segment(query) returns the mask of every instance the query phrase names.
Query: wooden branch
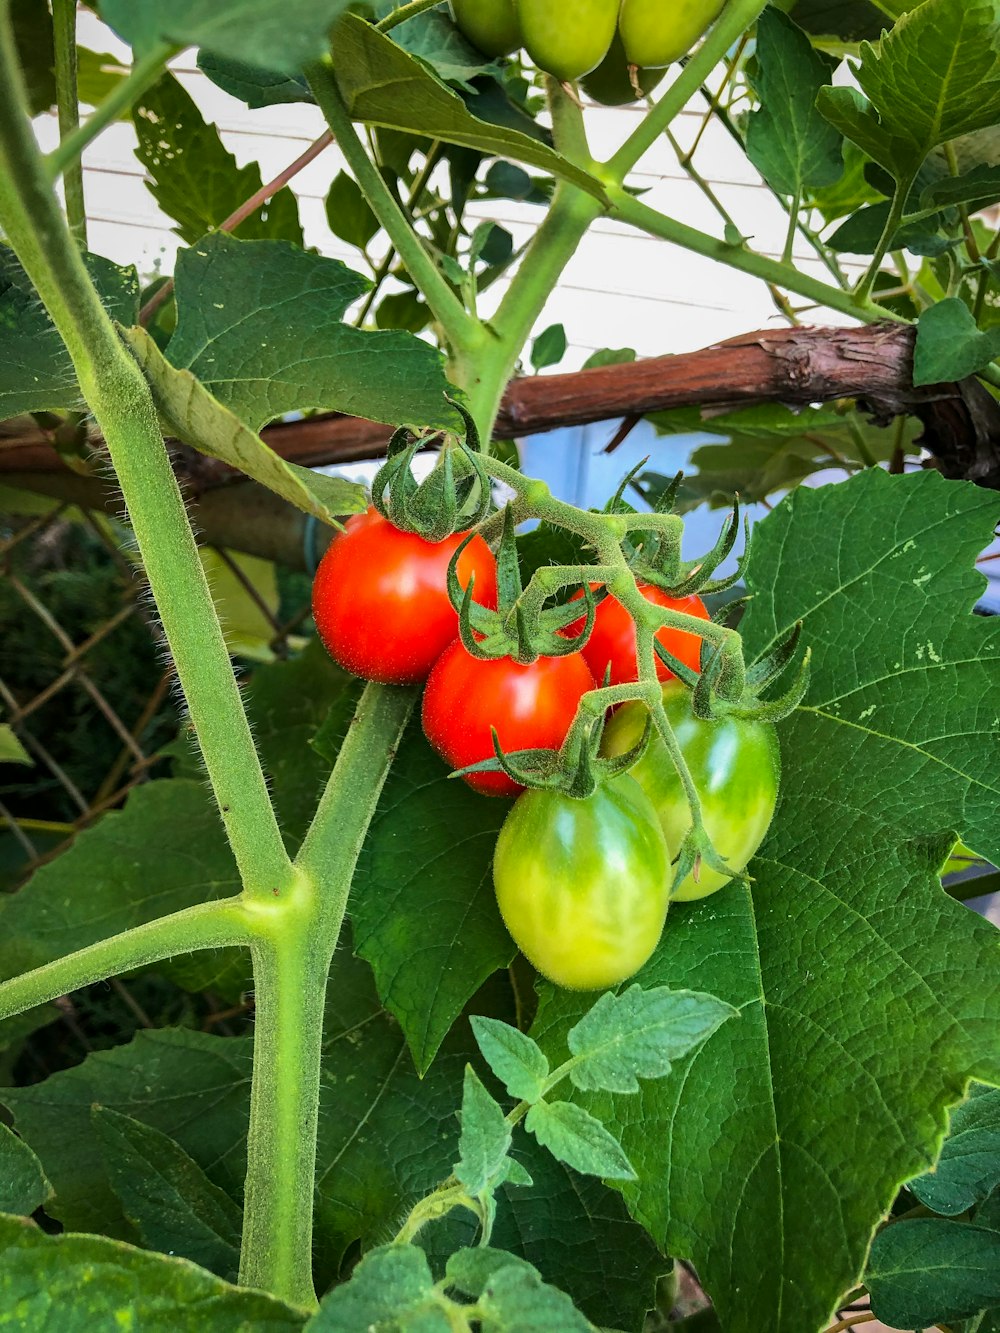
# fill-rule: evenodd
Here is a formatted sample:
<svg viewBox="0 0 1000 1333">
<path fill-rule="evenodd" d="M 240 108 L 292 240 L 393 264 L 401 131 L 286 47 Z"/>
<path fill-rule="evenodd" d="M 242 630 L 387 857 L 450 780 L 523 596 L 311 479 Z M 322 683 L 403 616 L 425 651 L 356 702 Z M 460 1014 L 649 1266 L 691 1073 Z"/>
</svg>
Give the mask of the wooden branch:
<svg viewBox="0 0 1000 1333">
<path fill-rule="evenodd" d="M 880 422 L 901 415 L 917 415 L 926 430 L 921 442 L 935 457 L 942 473 L 1000 488 L 1000 406 L 978 380 L 916 389 L 912 384 L 914 330 L 907 325 L 879 324 L 859 328 L 777 329 L 750 333 L 696 352 L 565 374 L 538 376 L 513 380 L 504 399 L 495 435 L 505 439 L 626 416 L 697 406 L 707 415 L 756 404 L 779 403 L 798 406 L 854 398 Z M 262 432 L 269 445 L 290 461 L 313 466 L 371 458 L 384 452 L 391 430 L 386 426 L 357 418 L 330 414 L 302 421 L 272 425 Z M 0 441 L 0 472 L 58 470 L 63 466 L 41 431 L 34 430 Z M 194 451 L 180 447 L 177 462 L 197 492 L 237 479 L 241 474 Z"/>
</svg>

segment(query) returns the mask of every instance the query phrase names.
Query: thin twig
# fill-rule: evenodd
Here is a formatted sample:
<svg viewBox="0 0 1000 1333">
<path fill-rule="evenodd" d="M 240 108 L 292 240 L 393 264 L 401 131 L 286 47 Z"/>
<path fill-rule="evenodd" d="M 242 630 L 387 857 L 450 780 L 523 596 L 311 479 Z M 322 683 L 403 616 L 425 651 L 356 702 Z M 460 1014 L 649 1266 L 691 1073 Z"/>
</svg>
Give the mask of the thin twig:
<svg viewBox="0 0 1000 1333">
<path fill-rule="evenodd" d="M 852 1315 L 827 1328 L 826 1333 L 844 1333 L 848 1330 L 865 1323 L 872 1322 L 876 1319 L 876 1315 L 871 1310 Z"/>
</svg>

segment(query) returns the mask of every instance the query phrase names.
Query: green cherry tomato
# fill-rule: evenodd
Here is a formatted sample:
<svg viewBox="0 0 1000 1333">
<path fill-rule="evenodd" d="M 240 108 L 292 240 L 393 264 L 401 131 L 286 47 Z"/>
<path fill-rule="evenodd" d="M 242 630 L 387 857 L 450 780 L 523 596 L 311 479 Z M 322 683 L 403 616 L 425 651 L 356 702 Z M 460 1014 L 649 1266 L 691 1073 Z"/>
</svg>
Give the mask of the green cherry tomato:
<svg viewBox="0 0 1000 1333">
<path fill-rule="evenodd" d="M 675 681 L 663 686 L 663 700 L 668 717 L 699 794 L 705 827 L 714 847 L 736 872 L 744 868 L 762 841 L 774 814 L 780 773 L 779 751 L 774 727 L 769 723 L 731 719 L 704 721 L 693 714 L 687 689 Z M 644 755 L 629 772 L 643 789 L 657 811 L 671 858 L 676 858 L 692 820 L 681 782 L 662 740 L 655 732 Z M 602 748 L 607 755 L 624 754 L 638 742 L 645 726 L 646 710 L 640 703 L 629 703 L 617 710 L 605 727 Z M 673 897 L 683 902 L 708 897 L 730 881 L 723 875 L 702 864 L 697 883 L 689 873 Z"/>
<path fill-rule="evenodd" d="M 619 30 L 628 62 L 641 67 L 665 66 L 685 55 L 715 20 L 725 7 L 726 0 L 672 0 L 668 5 L 662 0 L 622 0 L 619 22 Z"/>
<path fill-rule="evenodd" d="M 601 64 L 581 81 L 582 90 L 594 101 L 605 106 L 619 106 L 629 104 L 652 92 L 662 79 L 667 71 L 663 68 L 636 70 L 637 90 L 633 83 L 620 35 L 616 32 L 612 45 Z"/>
<path fill-rule="evenodd" d="M 578 0 L 570 6 L 562 0 L 514 0 L 523 44 L 533 62 L 541 69 L 563 82 L 573 81 L 597 67 L 609 50 L 615 33 L 620 0 Z"/>
<path fill-rule="evenodd" d="M 450 6 L 454 20 L 461 33 L 479 50 L 489 57 L 498 57 L 510 54 L 521 46 L 521 36 L 513 0 L 450 0 Z"/>
<path fill-rule="evenodd" d="M 654 809 L 630 776 L 624 775 L 600 786 L 589 798 L 575 799 L 553 790 L 528 790 L 516 801 L 500 831 L 494 857 L 494 880 L 499 910 L 518 947 L 541 974 L 566 989 L 590 990 L 611 987 L 633 975 L 651 955 L 661 935 L 669 899 L 669 857 Z"/>
</svg>

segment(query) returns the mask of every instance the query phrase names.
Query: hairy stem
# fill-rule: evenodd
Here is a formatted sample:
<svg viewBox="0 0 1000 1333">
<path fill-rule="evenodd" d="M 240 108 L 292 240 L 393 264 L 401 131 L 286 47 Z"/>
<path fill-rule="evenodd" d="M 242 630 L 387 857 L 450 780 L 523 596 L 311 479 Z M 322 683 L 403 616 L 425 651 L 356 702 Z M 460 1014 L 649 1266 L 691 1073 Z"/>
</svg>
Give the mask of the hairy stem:
<svg viewBox="0 0 1000 1333">
<path fill-rule="evenodd" d="M 247 907 L 254 932 L 253 955 L 257 1013 L 240 1280 L 301 1305 L 315 1305 L 311 1271 L 313 1201 L 324 1008 L 328 971 L 340 934 L 355 867 L 383 785 L 416 696 L 416 690 L 367 685 L 296 863 L 295 878 L 289 892 Z"/>
<path fill-rule="evenodd" d="M 62 140 L 59 145 L 45 160 L 49 179 L 55 181 L 74 164 L 79 162 L 85 149 L 103 130 L 136 102 L 160 77 L 169 59 L 182 48 L 160 42 L 135 64 L 127 77 L 123 78 L 90 117 Z"/>
<path fill-rule="evenodd" d="M 53 18 L 54 62 L 58 120 L 61 144 L 79 129 L 79 109 L 77 79 L 76 0 L 53 0 Z M 67 166 L 63 183 L 67 217 L 71 233 L 81 250 L 86 250 L 87 244 L 82 162 L 78 158 Z"/>
<path fill-rule="evenodd" d="M 163 441 L 150 391 L 135 361 L 124 347 L 93 286 L 44 172 L 28 119 L 10 25 L 0 21 L 0 223 L 70 353 L 83 394 L 104 435 L 195 728 L 227 834 L 248 893 L 268 893 L 291 873 L 217 616 L 181 496 Z"/>
<path fill-rule="evenodd" d="M 469 314 L 437 268 L 361 142 L 339 90 L 334 73 L 328 62 L 313 64 L 306 72 L 309 85 L 351 171 L 375 215 L 389 236 L 415 285 L 419 288 L 452 345 L 458 347 L 476 342 L 480 336 L 480 325 Z"/>
<path fill-rule="evenodd" d="M 408 0 L 410 1 L 394 11 L 375 25 L 379 30 L 386 32 L 427 10 L 437 7 L 441 0 Z"/>
<path fill-rule="evenodd" d="M 88 985 L 187 952 L 248 944 L 250 936 L 238 899 L 233 898 L 187 908 L 90 945 L 0 984 L 0 1019 L 6 1019 Z"/>
</svg>

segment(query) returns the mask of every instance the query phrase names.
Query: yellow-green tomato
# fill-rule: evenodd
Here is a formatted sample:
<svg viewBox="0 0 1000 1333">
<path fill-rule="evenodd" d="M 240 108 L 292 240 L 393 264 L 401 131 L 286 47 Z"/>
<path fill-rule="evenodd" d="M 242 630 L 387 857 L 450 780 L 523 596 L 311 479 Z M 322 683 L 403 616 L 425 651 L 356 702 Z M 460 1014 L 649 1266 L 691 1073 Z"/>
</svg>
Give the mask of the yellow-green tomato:
<svg viewBox="0 0 1000 1333">
<path fill-rule="evenodd" d="M 515 0 L 515 7 L 520 27 L 523 44 L 531 59 L 539 68 L 564 82 L 575 80 L 595 69 L 609 50 L 616 29 L 620 0 Z"/>
<path fill-rule="evenodd" d="M 677 681 L 663 686 L 664 706 L 699 795 L 705 827 L 716 850 L 734 871 L 742 871 L 764 838 L 775 810 L 780 772 L 779 753 L 775 729 L 770 723 L 728 718 L 714 721 L 699 720 L 692 712 L 689 691 Z M 644 755 L 629 772 L 644 790 L 658 814 L 671 858 L 675 858 L 691 825 L 690 809 L 680 779 L 661 739 L 655 732 Z M 607 755 L 621 755 L 637 744 L 644 730 L 647 710 L 639 703 L 623 705 L 610 719 L 605 729 L 602 748 Z M 675 900 L 689 901 L 706 897 L 724 886 L 729 878 L 703 864 L 697 881 L 689 873 L 673 896 Z"/>
<path fill-rule="evenodd" d="M 665 69 L 636 69 L 634 83 L 619 34 L 616 32 L 611 47 L 600 65 L 582 80 L 582 88 L 591 99 L 605 106 L 621 106 L 635 101 L 651 92 L 665 76 Z"/>
<path fill-rule="evenodd" d="M 638 785 L 627 774 L 602 785 L 587 799 L 575 799 L 552 790 L 528 790 L 515 802 L 500 831 L 494 857 L 494 880 L 498 904 L 506 926 L 520 949 L 541 974 L 564 988 L 584 990 L 612 987 L 634 974 L 653 953 L 662 932 L 669 899 L 669 858 L 656 813 Z"/>
<path fill-rule="evenodd" d="M 619 30 L 628 62 L 638 66 L 665 66 L 687 53 L 723 10 L 726 0 L 622 0 L 619 22 Z"/>
<path fill-rule="evenodd" d="M 470 42 L 487 56 L 496 57 L 507 55 L 518 49 L 521 44 L 520 31 L 514 7 L 514 0 L 450 0 L 450 6 L 455 23 L 461 32 Z"/>
</svg>

